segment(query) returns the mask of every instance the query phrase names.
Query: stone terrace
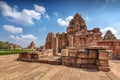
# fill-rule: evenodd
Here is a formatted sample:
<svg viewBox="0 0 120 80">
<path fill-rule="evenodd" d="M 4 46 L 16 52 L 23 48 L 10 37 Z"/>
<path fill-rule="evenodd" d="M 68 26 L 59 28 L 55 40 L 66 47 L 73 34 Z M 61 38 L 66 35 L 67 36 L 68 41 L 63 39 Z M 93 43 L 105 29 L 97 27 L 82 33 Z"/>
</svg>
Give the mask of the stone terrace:
<svg viewBox="0 0 120 80">
<path fill-rule="evenodd" d="M 120 80 L 120 61 L 118 60 L 111 60 L 109 61 L 111 69 L 111 71 L 109 72 L 95 71 L 87 69 L 80 68 L 76 68 L 63 66 L 53 65 L 38 63 L 26 62 L 16 61 L 16 57 L 18 57 L 18 55 L 6 55 L 4 56 L 0 56 L 0 80 Z"/>
</svg>

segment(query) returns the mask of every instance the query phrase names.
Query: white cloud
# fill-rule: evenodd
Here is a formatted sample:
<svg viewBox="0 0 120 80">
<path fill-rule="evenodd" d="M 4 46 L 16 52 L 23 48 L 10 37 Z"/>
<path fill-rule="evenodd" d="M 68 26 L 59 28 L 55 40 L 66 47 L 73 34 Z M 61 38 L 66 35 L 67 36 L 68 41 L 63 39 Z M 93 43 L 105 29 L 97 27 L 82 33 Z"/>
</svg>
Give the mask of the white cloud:
<svg viewBox="0 0 120 80">
<path fill-rule="evenodd" d="M 43 15 L 46 11 L 44 7 L 36 4 L 34 4 L 34 7 L 36 11 L 42 13 Z"/>
<path fill-rule="evenodd" d="M 33 19 L 40 20 L 41 16 L 45 11 L 44 9 L 38 12 L 34 10 L 23 9 L 21 12 L 17 10 L 17 7 L 13 7 L 9 6 L 6 2 L 2 1 L 0 1 L 0 10 L 4 17 L 8 18 L 6 19 L 12 22 L 24 25 L 34 25 Z M 38 5 L 37 5 L 34 5 L 34 6 L 36 10 L 36 6 L 37 6 L 38 9 Z M 43 8 L 45 7 L 40 6 Z"/>
<path fill-rule="evenodd" d="M 67 19 L 65 20 L 69 21 L 74 18 L 72 17 L 74 16 L 69 16 L 65 18 Z"/>
<path fill-rule="evenodd" d="M 106 27 L 102 29 L 101 28 L 101 32 L 104 34 L 101 36 L 104 36 L 107 31 L 110 30 L 116 37 L 116 38 L 120 39 L 120 37 L 118 31 L 116 30 L 112 27 Z"/>
<path fill-rule="evenodd" d="M 52 13 L 56 16 L 58 16 L 60 15 L 56 12 Z"/>
<path fill-rule="evenodd" d="M 65 27 L 69 25 L 69 21 L 73 18 L 73 16 L 69 16 L 67 17 L 65 18 L 67 19 L 58 18 L 58 20 L 57 21 L 60 26 L 65 26 Z"/>
<path fill-rule="evenodd" d="M 44 16 L 48 19 L 50 19 L 49 15 L 46 15 Z"/>
<path fill-rule="evenodd" d="M 90 18 L 86 17 L 85 20 L 88 20 Z"/>
<path fill-rule="evenodd" d="M 23 31 L 23 29 L 19 27 L 17 27 L 10 25 L 3 25 L 3 28 L 9 32 L 14 33 L 12 34 L 18 33 L 22 33 Z"/>
<path fill-rule="evenodd" d="M 61 18 L 60 17 L 57 21 L 60 26 L 68 26 L 68 22 L 67 22 Z"/>
<path fill-rule="evenodd" d="M 17 36 L 11 35 L 10 38 L 18 40 L 19 39 L 24 40 L 22 39 L 31 40 L 37 40 L 37 39 L 34 35 L 30 34 L 26 34 L 28 35 L 23 35 Z"/>
<path fill-rule="evenodd" d="M 31 39 L 36 40 L 37 39 L 34 35 L 30 34 L 26 35 L 21 35 L 21 38 L 24 39 Z"/>
<path fill-rule="evenodd" d="M 10 38 L 14 39 L 16 38 L 12 35 L 11 34 Z"/>
<path fill-rule="evenodd" d="M 10 42 L 21 45 L 23 47 L 27 47 L 30 43 L 32 41 L 36 41 L 37 40 L 37 36 L 36 38 L 35 36 L 31 34 L 26 34 L 28 35 L 23 35 L 17 36 L 11 35 L 10 38 Z"/>
<path fill-rule="evenodd" d="M 117 32 L 114 28 L 110 27 L 106 27 L 100 30 L 103 32 L 103 33 L 109 30 L 114 34 L 118 33 Z"/>
</svg>

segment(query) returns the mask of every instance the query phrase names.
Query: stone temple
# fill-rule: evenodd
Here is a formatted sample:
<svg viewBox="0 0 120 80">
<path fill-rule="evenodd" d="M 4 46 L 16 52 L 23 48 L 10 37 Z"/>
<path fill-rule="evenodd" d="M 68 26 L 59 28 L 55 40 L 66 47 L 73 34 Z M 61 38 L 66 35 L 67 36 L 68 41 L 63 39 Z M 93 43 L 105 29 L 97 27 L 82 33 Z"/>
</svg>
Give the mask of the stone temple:
<svg viewBox="0 0 120 80">
<path fill-rule="evenodd" d="M 58 50 L 59 52 L 63 49 L 67 47 L 77 47 L 75 48 L 84 47 L 92 46 L 95 45 L 93 46 L 97 45 L 97 42 L 102 40 L 102 33 L 101 33 L 99 28 L 95 28 L 92 30 L 88 30 L 86 24 L 84 20 L 81 16 L 81 15 L 77 13 L 74 17 L 70 22 L 68 28 L 67 26 L 66 34 L 65 32 L 61 34 L 59 33 L 53 34 L 55 33 L 49 33 L 46 40 L 45 48 L 48 49 L 53 49 L 54 47 L 55 41 L 53 40 L 58 39 L 58 43 L 57 47 L 58 45 Z"/>
<path fill-rule="evenodd" d="M 43 46 L 39 49 L 36 50 L 39 52 L 25 53 L 20 53 L 19 56 L 18 60 L 26 60 L 43 63 L 54 64 L 59 64 L 67 66 L 72 66 L 76 67 L 92 69 L 102 71 L 110 71 L 108 60 L 111 58 L 116 57 L 120 58 L 120 55 L 118 55 L 120 51 L 120 40 L 118 40 L 110 30 L 107 31 L 103 39 L 102 34 L 99 28 L 95 28 L 91 30 L 88 30 L 85 22 L 81 15 L 77 13 L 70 22 L 68 27 L 67 28 L 66 32 L 61 33 L 63 34 L 57 33 L 55 34 L 51 32 L 47 35 L 45 46 Z M 32 41 L 29 47 L 29 48 L 34 49 L 35 47 L 34 41 L 33 43 Z"/>
<path fill-rule="evenodd" d="M 110 30 L 107 31 L 103 39 L 102 34 L 102 32 L 101 34 L 100 28 L 95 28 L 91 30 L 88 30 L 86 24 L 84 20 L 80 14 L 76 13 L 74 17 L 70 22 L 68 27 L 67 28 L 66 32 L 63 32 L 61 35 L 59 32 L 55 34 L 53 33 L 52 32 L 47 35 L 45 46 L 46 49 L 53 49 L 53 51 L 54 53 L 61 52 L 62 49 L 67 49 L 65 48 L 69 47 L 73 48 L 71 47 L 78 48 L 83 48 L 91 46 L 107 46 L 111 49 L 109 50 L 112 50 L 112 53 L 116 55 L 117 54 L 118 54 L 120 47 L 120 40 L 118 40 Z"/>
</svg>

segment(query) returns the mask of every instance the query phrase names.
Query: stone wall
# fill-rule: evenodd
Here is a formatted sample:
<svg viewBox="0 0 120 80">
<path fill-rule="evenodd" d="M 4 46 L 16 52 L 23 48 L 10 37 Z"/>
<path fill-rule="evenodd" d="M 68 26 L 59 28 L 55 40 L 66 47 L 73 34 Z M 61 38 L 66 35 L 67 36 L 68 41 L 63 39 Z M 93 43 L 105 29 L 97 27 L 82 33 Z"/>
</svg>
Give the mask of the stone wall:
<svg viewBox="0 0 120 80">
<path fill-rule="evenodd" d="M 116 59 L 119 58 L 120 60 L 120 40 L 105 40 L 107 41 L 103 41 L 97 42 L 98 47 L 99 46 L 108 46 L 109 48 L 109 50 L 111 50 L 112 57 L 113 59 L 116 58 Z"/>
<path fill-rule="evenodd" d="M 74 45 L 76 47 L 86 47 L 90 46 L 97 45 L 97 42 L 102 40 L 102 33 L 101 33 L 99 28 L 94 28 L 93 30 L 89 30 L 85 33 L 82 33 L 78 32 L 75 34 Z"/>
<path fill-rule="evenodd" d="M 30 60 L 35 59 L 39 59 L 39 54 L 35 53 L 24 52 L 20 52 L 22 53 L 19 53 L 19 57 L 18 60 Z"/>
<path fill-rule="evenodd" d="M 109 52 L 103 47 L 89 47 L 83 50 L 77 49 L 71 49 L 73 48 L 69 49 L 62 49 L 61 54 L 62 52 L 61 56 L 62 54 L 62 64 L 68 66 L 72 66 L 91 69 L 102 71 L 108 71 L 110 70 L 108 60 L 110 59 Z"/>
</svg>

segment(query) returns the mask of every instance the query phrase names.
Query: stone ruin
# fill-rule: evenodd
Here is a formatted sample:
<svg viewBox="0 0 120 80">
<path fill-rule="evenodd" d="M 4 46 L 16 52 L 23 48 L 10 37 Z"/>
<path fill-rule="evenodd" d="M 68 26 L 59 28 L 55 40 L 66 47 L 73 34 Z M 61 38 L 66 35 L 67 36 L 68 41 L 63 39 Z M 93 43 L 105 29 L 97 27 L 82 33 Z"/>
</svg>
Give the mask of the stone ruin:
<svg viewBox="0 0 120 80">
<path fill-rule="evenodd" d="M 70 49 L 62 49 L 61 54 L 62 52 L 61 56 L 62 58 L 62 64 L 66 66 L 72 66 L 77 67 L 90 69 L 102 71 L 110 71 L 108 60 L 109 60 L 109 52 L 107 51 L 107 47 L 101 47 L 97 46 L 99 47 L 87 47 L 87 48 L 83 50 L 77 49 L 72 49 L 74 48 Z"/>
<path fill-rule="evenodd" d="M 115 37 L 113 33 L 109 30 L 108 30 L 105 35 L 102 41 L 98 41 L 97 44 L 97 46 L 109 46 L 109 49 L 108 49 L 111 53 L 110 52 L 111 58 L 112 59 L 120 59 L 120 40 Z"/>
<path fill-rule="evenodd" d="M 117 40 L 113 33 L 109 30 L 108 30 L 105 35 L 103 40 Z"/>
<path fill-rule="evenodd" d="M 81 15 L 77 13 L 74 17 L 70 22 L 68 27 L 67 28 L 66 32 L 61 33 L 63 34 L 58 33 L 54 34 L 55 33 L 49 33 L 47 37 L 45 47 L 48 49 L 53 49 L 53 54 L 57 54 L 56 55 L 60 52 L 61 52 L 62 58 L 62 64 L 65 65 L 77 66 L 86 68 L 90 68 L 105 71 L 110 71 L 108 61 L 109 60 L 111 55 L 110 54 L 110 49 L 108 48 L 106 49 L 103 47 L 106 46 L 110 47 L 110 45 L 104 45 L 98 44 L 103 41 L 104 42 L 107 40 L 111 40 L 113 43 L 113 40 L 117 40 L 115 36 L 114 35 L 109 29 L 104 37 L 104 40 L 102 37 L 102 33 L 101 33 L 99 28 L 95 28 L 92 30 L 88 30 L 85 22 L 81 16 Z M 94 47 L 91 49 L 89 49 L 89 47 Z M 57 42 L 53 40 L 56 39 L 57 41 Z M 102 46 L 102 50 L 100 47 Z M 56 46 L 57 44 L 57 48 Z M 108 50 L 109 49 L 109 52 Z M 55 51 L 57 52 L 54 52 Z"/>
<path fill-rule="evenodd" d="M 28 47 L 28 49 L 35 50 L 36 46 L 34 41 L 32 41 Z"/>
<path fill-rule="evenodd" d="M 120 58 L 120 52 L 119 54 L 120 50 L 119 52 L 120 48 L 120 40 L 118 40 L 110 30 L 108 30 L 103 38 L 102 37 L 102 33 L 101 33 L 99 28 L 95 28 L 92 30 L 88 30 L 86 24 L 84 20 L 81 16 L 81 15 L 77 13 L 78 14 L 75 14 L 74 18 L 70 21 L 69 26 L 67 28 L 66 32 L 63 32 L 61 35 L 59 32 L 55 34 L 53 33 L 49 33 L 47 36 L 45 47 L 47 49 L 53 49 L 54 55 L 57 55 L 57 53 L 60 53 L 62 49 L 71 48 L 69 47 L 77 48 L 81 48 L 79 49 L 85 48 L 91 46 L 108 46 L 109 48 L 110 51 L 111 49 L 111 56 L 112 56 L 111 58 L 115 57 L 116 58 Z M 59 40 L 54 41 L 55 38 Z M 57 46 L 55 45 L 53 44 L 57 44 Z"/>
<path fill-rule="evenodd" d="M 47 35 L 45 47 L 47 49 L 52 49 L 53 47 L 53 42 L 55 41 L 53 41 L 55 36 L 54 33 L 50 33 Z"/>
<path fill-rule="evenodd" d="M 88 30 L 85 22 L 81 16 L 81 15 L 77 13 L 74 17 L 70 22 L 68 28 L 67 26 L 66 34 L 64 31 L 62 34 L 58 33 L 54 34 L 55 33 L 49 33 L 46 39 L 46 41 L 45 48 L 48 49 L 53 49 L 55 45 L 54 46 L 55 42 L 54 44 L 54 38 L 57 38 L 58 40 L 58 44 L 57 48 L 58 46 L 58 51 L 61 52 L 61 50 L 66 48 L 69 47 L 77 47 L 75 48 L 83 47 L 94 46 L 92 45 L 96 46 L 98 41 L 101 41 L 102 39 L 102 33 L 101 33 L 99 28 L 95 28 L 92 30 Z"/>
<path fill-rule="evenodd" d="M 21 45 L 13 44 L 9 44 L 9 50 L 18 50 L 23 49 L 19 46 Z"/>
<path fill-rule="evenodd" d="M 18 60 L 24 60 L 37 62 L 55 64 L 60 64 L 68 66 L 75 66 L 85 68 L 93 69 L 103 71 L 108 71 L 110 70 L 108 60 L 109 60 L 111 55 L 110 53 L 114 54 L 118 54 L 120 49 L 120 40 L 117 40 L 115 36 L 114 35 L 109 29 L 105 35 L 103 39 L 102 37 L 102 33 L 101 33 L 99 28 L 95 28 L 92 30 L 88 30 L 85 22 L 81 16 L 81 15 L 77 13 L 74 17 L 70 22 L 68 27 L 67 28 L 66 32 L 61 33 L 63 34 L 57 33 L 56 34 L 52 33 L 52 32 L 47 35 L 45 46 L 42 47 L 46 47 L 44 49 L 40 49 L 40 51 L 43 53 L 40 55 L 47 54 L 45 53 L 50 54 L 52 53 L 52 58 L 50 58 L 48 57 L 43 59 L 43 56 L 41 57 L 40 58 L 38 53 L 30 53 L 32 54 L 26 53 L 24 54 L 20 53 L 19 56 Z M 35 46 L 34 42 L 32 42 L 29 47 L 30 48 L 32 49 L 36 47 Z M 56 55 L 57 57 L 57 58 L 55 57 Z"/>
</svg>

